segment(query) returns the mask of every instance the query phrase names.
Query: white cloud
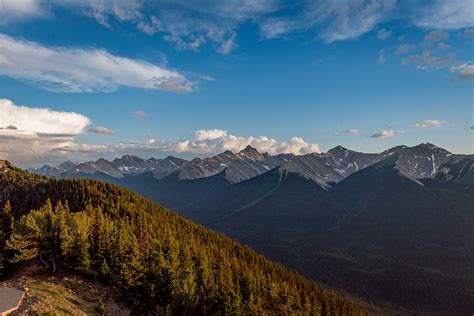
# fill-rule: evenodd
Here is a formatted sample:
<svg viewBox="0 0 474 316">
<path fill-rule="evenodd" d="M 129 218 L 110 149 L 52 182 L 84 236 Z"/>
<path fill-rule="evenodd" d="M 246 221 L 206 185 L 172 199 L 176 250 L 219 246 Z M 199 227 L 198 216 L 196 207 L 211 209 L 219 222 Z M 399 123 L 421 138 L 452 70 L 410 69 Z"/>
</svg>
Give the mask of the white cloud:
<svg viewBox="0 0 474 316">
<path fill-rule="evenodd" d="M 474 79 L 474 63 L 469 62 L 458 66 L 454 66 L 450 68 L 451 72 L 452 72 L 456 74 L 458 79 L 465 80 L 470 80 Z"/>
<path fill-rule="evenodd" d="M 377 64 L 385 64 L 386 62 L 385 54 L 383 49 L 379 51 L 378 59 L 377 60 Z"/>
<path fill-rule="evenodd" d="M 52 149 L 72 145 L 75 137 L 81 134 L 85 131 L 86 126 L 90 124 L 90 119 L 78 113 L 53 111 L 47 108 L 35 108 L 24 106 L 19 106 L 8 100 L 4 99 L 0 99 L 0 158 L 12 160 L 19 163 L 28 163 L 33 164 L 38 161 L 47 160 L 57 155 L 52 154 Z"/>
<path fill-rule="evenodd" d="M 262 15 L 275 11 L 278 7 L 280 0 L 240 0 L 218 1 L 152 1 L 124 0 L 118 1 L 106 0 L 102 1 L 88 0 L 71 0 L 69 1 L 55 1 L 55 4 L 72 9 L 95 19 L 103 26 L 111 28 L 110 20 L 115 19 L 120 22 L 125 22 L 133 24 L 140 30 L 149 35 L 159 34 L 165 40 L 173 43 L 180 50 L 197 50 L 206 43 L 212 43 L 218 52 L 224 54 L 230 53 L 235 46 L 236 30 L 240 24 L 246 21 L 251 21 Z"/>
<path fill-rule="evenodd" d="M 34 17 L 39 17 L 45 15 L 46 13 L 40 5 L 39 1 L 35 0 L 23 0 L 19 1 L 13 0 L 0 1 L 0 25 L 10 23 L 13 21 L 30 19 Z"/>
<path fill-rule="evenodd" d="M 350 129 L 348 129 L 340 132 L 336 132 L 335 134 L 336 136 L 347 135 L 356 136 L 358 135 L 360 131 L 358 129 L 352 128 Z"/>
<path fill-rule="evenodd" d="M 451 46 L 450 45 L 443 42 L 439 42 L 436 46 L 436 49 L 441 51 L 450 50 L 451 48 Z"/>
<path fill-rule="evenodd" d="M 236 152 L 241 150 L 249 144 L 262 152 L 267 152 L 271 154 L 284 153 L 303 154 L 313 152 L 320 152 L 319 145 L 308 143 L 302 139 L 297 137 L 293 137 L 287 141 L 281 142 L 264 136 L 254 137 L 241 137 L 230 134 L 227 131 L 214 129 L 215 130 L 199 130 L 195 132 L 193 139 L 187 139 L 170 146 L 175 146 L 175 150 L 180 150 L 180 152 L 191 152 L 197 154 L 202 154 L 211 153 L 215 154 L 226 150 L 230 150 Z"/>
<path fill-rule="evenodd" d="M 227 135 L 227 131 L 215 129 L 211 129 L 213 130 L 199 130 L 195 132 L 195 139 L 199 141 L 212 140 L 223 137 Z"/>
<path fill-rule="evenodd" d="M 415 19 L 415 24 L 422 27 L 436 29 L 459 29 L 474 26 L 474 2 L 471 0 L 436 0 L 434 3 L 428 4 L 420 9 L 418 18 Z"/>
<path fill-rule="evenodd" d="M 361 1 L 359 0 L 341 1 L 315 0 L 317 1 L 307 2 L 306 6 L 301 10 L 302 14 L 295 19 L 288 19 L 284 28 L 281 21 L 279 28 L 286 31 L 301 30 L 314 28 L 322 39 L 330 43 L 332 42 L 356 38 L 370 31 L 381 22 L 388 20 L 396 4 L 396 0 L 383 0 Z M 267 25 L 261 30 L 270 29 Z"/>
<path fill-rule="evenodd" d="M 391 137 L 395 135 L 395 132 L 392 130 L 383 130 L 383 131 L 375 133 L 376 134 L 371 135 L 371 138 L 383 139 L 386 138 Z"/>
<path fill-rule="evenodd" d="M 441 31 L 437 30 L 438 31 L 433 31 L 426 34 L 423 39 L 423 43 L 426 45 L 431 45 L 437 42 L 443 41 L 449 38 L 449 33 L 445 31 Z"/>
<path fill-rule="evenodd" d="M 359 130 L 354 128 L 349 129 L 342 132 L 345 134 L 349 134 L 353 136 L 355 136 L 359 134 Z"/>
<path fill-rule="evenodd" d="M 411 51 L 415 49 L 416 47 L 415 45 L 407 44 L 402 44 L 397 47 L 396 52 L 397 55 L 401 55 Z"/>
<path fill-rule="evenodd" d="M 113 29 L 113 21 L 131 24 L 146 34 L 160 36 L 173 43 L 179 49 L 199 50 L 202 45 L 207 44 L 213 45 L 218 52 L 226 54 L 237 46 L 236 39 L 237 30 L 245 23 L 253 23 L 259 26 L 261 34 L 264 38 L 276 38 L 290 33 L 310 30 L 327 42 L 339 41 L 356 38 L 372 30 L 379 25 L 400 20 L 424 28 L 436 30 L 460 29 L 474 26 L 474 5 L 472 0 L 442 0 L 420 1 L 380 0 L 322 0 L 290 2 L 281 0 L 241 0 L 213 1 L 197 0 L 193 1 L 177 0 L 154 1 L 150 0 L 70 0 L 66 1 L 58 0 L 43 1 L 39 0 L 26 0 L 20 1 L 8 0 L 3 2 L 3 13 L 0 6 L 0 21 L 7 23 L 21 18 L 25 19 L 37 16 L 54 15 L 54 7 L 60 7 L 92 18 L 105 27 Z M 391 35 L 391 30 L 380 28 L 377 33 L 378 38 L 385 39 Z"/>
<path fill-rule="evenodd" d="M 424 49 L 421 53 L 410 56 L 403 60 L 403 64 L 414 64 L 417 68 L 426 70 L 443 68 L 449 66 L 453 59 L 453 55 L 449 52 L 442 54 L 438 51 L 433 50 L 429 49 Z"/>
<path fill-rule="evenodd" d="M 236 45 L 236 38 L 237 34 L 236 32 L 232 32 L 232 33 L 226 41 L 218 48 L 218 52 L 222 54 L 227 54 L 231 52 L 234 48 Z"/>
<path fill-rule="evenodd" d="M 83 144 L 71 143 L 53 148 L 51 152 L 62 158 L 71 157 L 77 161 L 77 159 L 85 160 L 96 159 L 100 157 L 112 158 L 126 154 L 132 154 L 144 157 L 161 157 L 169 155 L 176 155 L 185 158 L 204 157 L 214 155 L 227 150 L 237 152 L 250 145 L 262 152 L 268 152 L 269 154 L 292 153 L 297 155 L 315 152 L 319 153 L 320 149 L 318 145 L 307 142 L 301 138 L 295 137 L 283 142 L 263 136 L 255 137 L 243 137 L 230 134 L 226 131 L 220 130 L 197 130 L 192 138 L 174 142 L 158 140 L 153 138 L 143 141 L 131 141 L 114 144 L 105 145 L 97 144 Z"/>
<path fill-rule="evenodd" d="M 143 61 L 126 58 L 113 55 L 104 50 L 94 49 L 76 49 L 56 47 L 48 47 L 29 41 L 19 40 L 0 34 L 0 75 L 8 76 L 17 79 L 29 81 L 42 88 L 55 92 L 87 93 L 96 92 L 109 92 L 117 90 L 121 86 L 149 89 L 160 89 L 180 93 L 193 91 L 193 83 L 186 80 L 184 76 L 177 72 L 160 67 Z"/>
<path fill-rule="evenodd" d="M 134 118 L 139 118 L 137 119 L 144 118 L 147 116 L 147 112 L 146 114 L 145 112 L 140 110 L 140 111 L 133 112 L 132 114 Z"/>
<path fill-rule="evenodd" d="M 429 127 L 434 128 L 438 128 L 447 123 L 443 120 L 424 120 L 422 121 L 417 122 L 411 126 L 415 127 L 413 128 L 425 128 Z"/>
<path fill-rule="evenodd" d="M 377 38 L 381 40 L 385 40 L 389 38 L 392 34 L 392 32 L 391 30 L 387 30 L 383 28 L 381 28 L 377 33 Z"/>
<path fill-rule="evenodd" d="M 5 99 L 0 99 L 0 127 L 14 126 L 19 130 L 29 133 L 58 134 L 63 134 L 74 135 L 81 134 L 86 126 L 90 124 L 90 119 L 80 114 L 69 112 L 60 112 L 51 110 L 47 108 L 35 108 L 15 105 L 12 101 Z"/>
<path fill-rule="evenodd" d="M 109 135 L 113 134 L 113 131 L 105 127 L 101 126 L 94 126 L 88 129 L 87 128 L 87 132 L 103 135 Z"/>
</svg>

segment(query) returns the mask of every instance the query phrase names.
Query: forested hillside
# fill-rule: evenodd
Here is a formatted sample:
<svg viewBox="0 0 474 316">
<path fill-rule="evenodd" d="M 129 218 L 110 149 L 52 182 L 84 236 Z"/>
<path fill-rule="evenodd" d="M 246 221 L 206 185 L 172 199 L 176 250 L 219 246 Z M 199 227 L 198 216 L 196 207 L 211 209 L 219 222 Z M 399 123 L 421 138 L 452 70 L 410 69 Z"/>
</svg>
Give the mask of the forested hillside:
<svg viewBox="0 0 474 316">
<path fill-rule="evenodd" d="M 60 180 L 34 175 L 16 168 L 7 162 L 0 161 L 0 205 L 1 213 L 0 256 L 2 273 L 6 275 L 14 263 L 32 260 L 39 260 L 44 269 L 52 271 L 67 270 L 95 276 L 119 288 L 123 294 L 125 301 L 138 313 L 209 314 L 238 313 L 274 313 L 278 314 L 297 313 L 338 315 L 363 314 L 361 307 L 353 302 L 337 294 L 322 288 L 230 239 L 193 223 L 135 194 L 113 185 L 93 180 Z"/>
</svg>

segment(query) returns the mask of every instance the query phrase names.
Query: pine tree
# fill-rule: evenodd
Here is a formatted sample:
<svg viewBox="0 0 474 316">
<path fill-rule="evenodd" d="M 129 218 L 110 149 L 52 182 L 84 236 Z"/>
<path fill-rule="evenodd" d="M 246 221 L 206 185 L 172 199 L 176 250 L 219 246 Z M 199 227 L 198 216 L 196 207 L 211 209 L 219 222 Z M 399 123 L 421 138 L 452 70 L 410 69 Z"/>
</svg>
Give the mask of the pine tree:
<svg viewBox="0 0 474 316">
<path fill-rule="evenodd" d="M 0 276 L 3 276 L 3 273 L 6 269 L 8 265 L 8 261 L 11 256 L 11 252 L 7 250 L 6 244 L 11 235 L 13 229 L 12 224 L 13 226 L 13 219 L 11 205 L 8 199 L 0 214 Z"/>
<path fill-rule="evenodd" d="M 68 260 L 69 266 L 75 269 L 82 270 L 86 270 L 90 268 L 91 262 L 89 252 L 90 245 L 88 240 L 90 227 L 90 219 L 87 213 L 81 212 L 73 214 L 72 225 L 73 230 L 71 239 L 70 250 L 68 254 Z"/>
</svg>

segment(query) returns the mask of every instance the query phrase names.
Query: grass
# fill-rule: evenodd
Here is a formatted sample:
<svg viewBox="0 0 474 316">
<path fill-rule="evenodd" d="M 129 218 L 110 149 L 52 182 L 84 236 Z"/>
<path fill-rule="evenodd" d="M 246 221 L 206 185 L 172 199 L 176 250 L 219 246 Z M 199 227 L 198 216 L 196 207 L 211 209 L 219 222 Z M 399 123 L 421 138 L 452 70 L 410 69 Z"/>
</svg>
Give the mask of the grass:
<svg viewBox="0 0 474 316">
<path fill-rule="evenodd" d="M 106 314 L 106 308 L 102 301 L 101 296 L 98 290 L 91 286 L 78 286 L 76 280 L 59 280 L 55 278 L 48 278 L 50 279 L 40 281 L 32 279 L 25 279 L 24 286 L 28 288 L 29 297 L 35 297 L 35 301 L 30 308 L 40 315 L 100 315 Z"/>
</svg>

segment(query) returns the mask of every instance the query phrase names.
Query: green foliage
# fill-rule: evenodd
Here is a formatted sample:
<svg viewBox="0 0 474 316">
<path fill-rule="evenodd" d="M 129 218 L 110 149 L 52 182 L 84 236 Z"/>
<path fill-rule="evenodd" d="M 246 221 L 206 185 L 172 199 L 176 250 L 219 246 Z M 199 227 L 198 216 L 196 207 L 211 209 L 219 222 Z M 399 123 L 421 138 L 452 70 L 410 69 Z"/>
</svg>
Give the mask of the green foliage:
<svg viewBox="0 0 474 316">
<path fill-rule="evenodd" d="M 230 239 L 193 223 L 137 195 L 112 185 L 90 180 L 59 180 L 40 177 L 16 169 L 0 174 L 0 189 L 12 203 L 13 213 L 17 218 L 10 238 L 6 245 L 13 253 L 11 263 L 35 259 L 40 260 L 44 269 L 55 271 L 63 269 L 95 272 L 105 280 L 117 286 L 122 292 L 126 301 L 140 314 L 306 314 L 319 314 L 327 310 L 327 314 L 340 315 L 361 314 L 362 310 L 352 302 L 311 282 Z"/>
</svg>

